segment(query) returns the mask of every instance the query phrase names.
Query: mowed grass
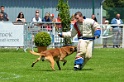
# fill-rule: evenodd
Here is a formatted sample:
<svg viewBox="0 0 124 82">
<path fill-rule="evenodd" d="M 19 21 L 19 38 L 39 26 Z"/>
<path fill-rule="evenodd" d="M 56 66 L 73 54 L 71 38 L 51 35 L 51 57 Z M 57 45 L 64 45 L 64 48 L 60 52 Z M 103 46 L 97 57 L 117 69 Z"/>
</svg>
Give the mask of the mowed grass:
<svg viewBox="0 0 124 82">
<path fill-rule="evenodd" d="M 0 82 L 124 82 L 124 49 L 117 49 L 109 48 L 103 49 L 95 48 L 94 50 L 92 59 L 90 60 L 89 61 L 81 71 L 74 71 L 73 68 L 73 64 L 75 56 L 76 53 L 75 53 L 71 55 L 66 58 L 68 61 L 66 65 L 64 66 L 62 66 L 62 62 L 60 62 L 62 70 L 58 70 L 56 63 L 55 66 L 56 71 L 52 71 L 50 67 L 50 63 L 47 61 L 41 62 L 43 61 L 36 63 L 34 67 L 31 67 L 32 62 L 36 60 L 37 56 L 32 55 L 28 52 L 24 53 L 22 49 L 16 51 L 16 49 L 0 49 Z"/>
</svg>

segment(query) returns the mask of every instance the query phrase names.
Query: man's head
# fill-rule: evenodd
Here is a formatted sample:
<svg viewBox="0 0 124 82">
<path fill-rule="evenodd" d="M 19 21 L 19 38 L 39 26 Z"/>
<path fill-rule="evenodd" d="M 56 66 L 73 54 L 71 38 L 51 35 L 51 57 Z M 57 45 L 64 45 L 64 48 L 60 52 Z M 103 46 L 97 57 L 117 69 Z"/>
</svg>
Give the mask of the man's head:
<svg viewBox="0 0 124 82">
<path fill-rule="evenodd" d="M 50 17 L 53 19 L 54 18 L 54 14 L 50 14 Z"/>
<path fill-rule="evenodd" d="M 95 19 L 95 15 L 93 13 L 91 17 L 93 19 Z"/>
<path fill-rule="evenodd" d="M 47 11 L 45 14 L 45 19 L 48 19 L 50 15 Z"/>
<path fill-rule="evenodd" d="M 35 18 L 38 19 L 40 14 L 39 15 L 39 10 L 36 10 L 35 13 Z"/>
<path fill-rule="evenodd" d="M 119 19 L 120 19 L 120 14 L 116 14 L 116 18 Z"/>
<path fill-rule="evenodd" d="M 39 13 L 39 10 L 36 10 L 35 13 Z"/>
<path fill-rule="evenodd" d="M 38 19 L 39 17 L 39 13 L 35 13 L 35 18 Z"/>
<path fill-rule="evenodd" d="M 77 12 L 76 12 L 74 16 L 77 21 L 77 22 L 82 23 L 83 21 L 83 16 L 81 12 L 79 11 Z"/>
<path fill-rule="evenodd" d="M 105 20 L 105 24 L 109 24 L 109 21 L 107 20 Z"/>
<path fill-rule="evenodd" d="M 1 6 L 0 8 L 1 12 L 4 12 L 4 6 Z"/>
</svg>

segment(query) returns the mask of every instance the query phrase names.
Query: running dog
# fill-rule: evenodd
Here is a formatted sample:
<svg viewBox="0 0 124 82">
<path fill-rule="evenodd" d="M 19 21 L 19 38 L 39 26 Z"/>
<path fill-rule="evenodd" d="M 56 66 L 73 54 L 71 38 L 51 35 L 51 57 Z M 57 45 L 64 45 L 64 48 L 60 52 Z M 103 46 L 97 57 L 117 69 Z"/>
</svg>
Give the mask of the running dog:
<svg viewBox="0 0 124 82">
<path fill-rule="evenodd" d="M 39 59 L 38 57 L 36 61 L 32 63 L 32 67 L 33 67 L 35 63 L 36 63 L 40 60 L 44 61 L 42 60 L 48 60 L 51 64 L 51 66 L 52 70 L 56 70 L 54 68 L 54 62 L 55 60 L 60 71 L 61 69 L 59 62 L 60 61 L 64 62 L 63 65 L 63 67 L 66 63 L 68 61 L 63 58 L 68 57 L 66 56 L 70 55 L 75 52 L 77 51 L 77 47 L 73 46 L 64 46 L 66 47 L 56 48 L 44 51 L 39 53 L 32 51 L 30 51 L 31 54 L 39 56 Z"/>
</svg>

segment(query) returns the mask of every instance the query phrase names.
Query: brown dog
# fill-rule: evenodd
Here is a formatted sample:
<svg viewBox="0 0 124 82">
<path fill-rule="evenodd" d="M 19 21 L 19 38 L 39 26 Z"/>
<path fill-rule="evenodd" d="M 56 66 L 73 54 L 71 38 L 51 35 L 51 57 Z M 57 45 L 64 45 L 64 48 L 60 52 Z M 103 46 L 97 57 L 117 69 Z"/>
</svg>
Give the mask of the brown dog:
<svg viewBox="0 0 124 82">
<path fill-rule="evenodd" d="M 64 60 L 65 57 L 71 54 L 76 51 L 77 51 L 77 48 L 74 46 L 67 46 L 65 47 L 57 48 L 48 50 L 38 53 L 31 51 L 29 52 L 32 54 L 40 56 L 36 61 L 32 63 L 32 68 L 36 62 L 37 63 L 39 60 L 43 59 L 44 61 L 44 59 L 49 61 L 51 64 L 51 65 L 52 70 L 56 70 L 54 68 L 54 60 L 55 60 L 60 71 L 61 69 L 59 62 L 59 61 L 63 61 L 64 62 L 63 65 L 65 65 L 67 61 L 68 60 Z"/>
</svg>

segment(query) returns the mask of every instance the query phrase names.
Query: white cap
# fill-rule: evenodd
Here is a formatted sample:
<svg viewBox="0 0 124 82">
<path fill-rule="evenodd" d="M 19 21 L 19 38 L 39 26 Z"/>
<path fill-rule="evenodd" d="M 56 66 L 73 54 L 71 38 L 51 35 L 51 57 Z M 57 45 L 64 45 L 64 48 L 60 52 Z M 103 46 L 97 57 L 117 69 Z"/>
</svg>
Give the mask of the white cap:
<svg viewBox="0 0 124 82">
<path fill-rule="evenodd" d="M 106 20 L 105 19 L 105 23 L 108 23 L 110 21 Z"/>
</svg>

